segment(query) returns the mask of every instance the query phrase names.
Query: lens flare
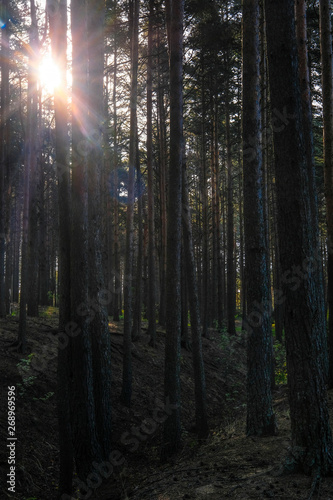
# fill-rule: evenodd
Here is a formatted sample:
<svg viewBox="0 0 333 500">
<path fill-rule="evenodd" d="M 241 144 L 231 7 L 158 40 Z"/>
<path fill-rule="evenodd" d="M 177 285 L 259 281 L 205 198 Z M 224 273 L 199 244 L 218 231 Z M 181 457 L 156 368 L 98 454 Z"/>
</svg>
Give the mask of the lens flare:
<svg viewBox="0 0 333 500">
<path fill-rule="evenodd" d="M 60 76 L 59 71 L 51 56 L 46 54 L 41 60 L 39 67 L 39 76 L 42 87 L 47 93 L 53 93 L 55 89 L 59 86 L 60 82 Z"/>
</svg>

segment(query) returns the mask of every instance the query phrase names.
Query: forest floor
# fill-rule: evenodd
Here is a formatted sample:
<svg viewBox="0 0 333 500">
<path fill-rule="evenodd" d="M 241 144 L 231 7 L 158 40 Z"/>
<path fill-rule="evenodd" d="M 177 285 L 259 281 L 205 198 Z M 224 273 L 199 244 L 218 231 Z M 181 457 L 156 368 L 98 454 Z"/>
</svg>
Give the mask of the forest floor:
<svg viewBox="0 0 333 500">
<path fill-rule="evenodd" d="M 230 339 L 227 334 L 211 330 L 208 339 L 203 339 L 210 428 L 209 438 L 201 444 L 193 432 L 194 416 L 194 390 L 191 352 L 182 348 L 181 359 L 183 450 L 168 463 L 160 463 L 159 456 L 163 416 L 172 410 L 163 407 L 163 377 L 165 332 L 159 330 L 157 348 L 149 347 L 149 338 L 143 329 L 141 338 L 133 344 L 133 402 L 131 410 L 120 405 L 122 362 L 122 323 L 109 323 L 112 344 L 113 388 L 113 445 L 119 465 L 104 465 L 85 495 L 79 498 L 104 500 L 147 499 L 153 500 L 210 499 L 260 499 L 273 498 L 277 500 L 304 499 L 333 500 L 333 478 L 323 478 L 317 491 L 312 491 L 312 478 L 301 475 L 280 476 L 279 470 L 290 445 L 290 424 L 286 385 L 280 384 L 274 394 L 274 405 L 279 427 L 277 437 L 247 438 L 245 434 L 246 402 L 246 335 L 238 330 L 238 334 Z M 28 352 L 24 357 L 8 346 L 17 339 L 18 319 L 14 316 L 0 321 L 0 378 L 1 382 L 0 403 L 1 407 L 0 430 L 0 497 L 18 500 L 50 500 L 56 497 L 59 458 L 56 407 L 56 387 L 57 309 L 48 308 L 43 310 L 39 319 L 28 318 Z M 9 470 L 7 440 L 7 389 L 16 385 L 16 493 L 8 493 L 6 482 Z M 331 416 L 333 411 L 333 393 L 329 392 Z"/>
</svg>

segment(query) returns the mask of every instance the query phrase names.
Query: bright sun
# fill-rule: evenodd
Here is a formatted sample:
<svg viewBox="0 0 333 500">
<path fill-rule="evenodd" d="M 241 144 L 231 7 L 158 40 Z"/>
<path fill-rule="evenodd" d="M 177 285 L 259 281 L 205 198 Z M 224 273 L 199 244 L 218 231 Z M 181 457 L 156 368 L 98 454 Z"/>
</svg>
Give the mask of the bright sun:
<svg viewBox="0 0 333 500">
<path fill-rule="evenodd" d="M 55 89 L 60 83 L 60 78 L 59 71 L 51 56 L 46 54 L 42 59 L 39 68 L 39 76 L 42 87 L 45 92 L 49 93 L 53 93 Z"/>
</svg>

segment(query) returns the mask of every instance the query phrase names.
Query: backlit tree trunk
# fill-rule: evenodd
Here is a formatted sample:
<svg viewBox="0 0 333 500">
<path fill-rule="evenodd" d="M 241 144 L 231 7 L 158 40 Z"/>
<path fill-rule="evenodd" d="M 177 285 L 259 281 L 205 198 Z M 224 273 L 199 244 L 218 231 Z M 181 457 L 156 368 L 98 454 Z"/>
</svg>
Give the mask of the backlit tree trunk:
<svg viewBox="0 0 333 500">
<path fill-rule="evenodd" d="M 47 5 L 49 15 L 52 55 L 59 70 L 61 83 L 55 90 L 54 100 L 55 112 L 55 141 L 58 188 L 59 226 L 59 331 L 62 335 L 67 336 L 66 328 L 70 321 L 71 317 L 70 284 L 70 230 L 71 226 L 70 211 L 70 171 L 68 163 L 69 144 L 68 140 L 67 83 L 67 0 L 60 0 L 57 10 L 53 10 L 52 2 Z M 59 341 L 58 350 L 57 385 L 60 461 L 60 467 L 58 493 L 60 499 L 62 494 L 70 494 L 72 490 L 73 457 L 70 410 L 70 379 L 71 347 L 70 342 L 62 345 Z"/>
</svg>

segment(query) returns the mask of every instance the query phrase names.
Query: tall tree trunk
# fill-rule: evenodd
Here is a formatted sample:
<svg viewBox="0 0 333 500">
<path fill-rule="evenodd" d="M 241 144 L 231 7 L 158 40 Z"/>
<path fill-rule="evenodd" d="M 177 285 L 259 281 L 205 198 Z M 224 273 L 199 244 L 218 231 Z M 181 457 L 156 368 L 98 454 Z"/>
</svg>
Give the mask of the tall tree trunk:
<svg viewBox="0 0 333 500">
<path fill-rule="evenodd" d="M 5 291 L 5 262 L 6 240 L 6 186 L 8 178 L 7 163 L 8 147 L 9 149 L 7 130 L 9 119 L 9 59 L 9 35 L 8 28 L 5 24 L 1 31 L 1 94 L 0 98 L 1 102 L 0 119 L 0 317 L 5 317 L 7 313 Z M 9 1 L 3 0 L 1 7 L 1 18 L 7 21 Z"/>
<path fill-rule="evenodd" d="M 120 276 L 121 272 L 120 267 L 119 244 L 119 223 L 118 182 L 118 136 L 117 129 L 118 125 L 117 108 L 117 74 L 118 60 L 117 53 L 118 55 L 117 44 L 117 11 L 115 14 L 116 18 L 115 22 L 114 39 L 114 64 L 113 87 L 113 94 L 112 98 L 113 110 L 113 138 L 114 142 L 113 159 L 113 186 L 114 186 L 113 190 L 114 202 L 113 206 L 114 226 L 114 268 L 115 282 L 114 284 L 115 288 L 113 300 L 113 320 L 119 322 L 119 314 L 121 307 L 120 301 L 121 287 L 121 283 Z M 117 6 L 117 2 L 115 2 L 115 10 Z"/>
<path fill-rule="evenodd" d="M 149 298 L 148 303 L 148 333 L 150 336 L 150 345 L 154 347 L 156 343 L 156 298 L 155 283 L 156 279 L 155 272 L 155 235 L 154 212 L 154 189 L 153 166 L 152 130 L 152 72 L 153 26 L 154 0 L 149 0 L 148 45 L 147 76 L 147 163 L 148 185 L 148 226 L 149 236 L 148 259 Z"/>
<path fill-rule="evenodd" d="M 187 174 L 185 161 L 183 162 L 182 183 L 182 223 L 183 231 L 184 253 L 185 258 L 189 300 L 191 323 L 192 342 L 193 364 L 195 388 L 195 415 L 196 431 L 201 439 L 205 438 L 208 434 L 208 419 L 207 414 L 206 391 L 205 373 L 202 350 L 202 331 L 200 313 L 200 306 L 198 298 L 198 291 L 197 280 L 195 272 L 195 259 L 193 245 L 192 227 L 189 200 Z"/>
<path fill-rule="evenodd" d="M 165 295 L 166 279 L 166 256 L 167 234 L 167 215 L 166 194 L 167 190 L 166 181 L 166 173 L 167 169 L 166 162 L 166 122 L 164 100 L 163 84 L 160 66 L 160 43 L 159 44 L 158 59 L 157 63 L 158 67 L 158 112 L 159 126 L 158 130 L 159 134 L 159 153 L 160 175 L 159 187 L 160 195 L 160 211 L 161 227 L 160 278 L 160 289 L 159 312 L 159 323 L 162 327 L 165 325 L 166 305 Z M 160 29 L 158 29 L 158 41 L 160 42 Z"/>
<path fill-rule="evenodd" d="M 141 192 L 140 194 L 141 184 L 141 176 L 138 146 L 137 143 L 136 168 L 137 176 L 136 181 L 138 197 L 138 208 L 137 215 L 138 219 L 137 242 L 138 240 L 137 249 L 137 258 L 136 281 L 136 287 L 132 333 L 132 340 L 134 341 L 138 340 L 141 335 L 142 319 L 142 282 L 143 260 L 143 197 Z"/>
<path fill-rule="evenodd" d="M 186 272 L 186 267 L 184 247 L 183 241 L 182 240 L 181 251 L 181 347 L 182 347 L 189 351 L 191 349 L 190 344 L 189 338 L 188 321 L 188 286 Z"/>
<path fill-rule="evenodd" d="M 207 178 L 208 174 L 207 171 L 206 148 L 206 128 L 205 124 L 206 116 L 205 93 L 205 74 L 204 57 L 201 53 L 201 111 L 202 115 L 201 120 L 201 164 L 202 206 L 203 228 L 203 254 L 202 258 L 203 262 L 202 271 L 202 296 L 203 300 L 202 305 L 202 316 L 203 336 L 207 337 L 208 333 L 209 315 L 208 290 L 209 276 L 209 262 L 208 239 L 208 195 Z"/>
<path fill-rule="evenodd" d="M 90 323 L 95 311 L 89 301 L 88 230 L 88 184 L 87 175 L 88 157 L 87 152 L 91 146 L 89 134 L 88 105 L 89 100 L 87 84 L 88 66 L 87 25 L 87 4 L 77 0 L 72 0 L 71 5 L 72 39 L 72 73 L 73 77 L 72 90 L 72 144 L 73 154 L 72 185 L 71 260 L 70 270 L 71 282 L 71 322 L 67 325 L 72 346 L 71 387 L 71 408 L 73 449 L 78 477 L 84 481 L 91 472 L 93 461 L 102 461 L 102 454 L 97 439 L 94 392 L 91 332 Z"/>
<path fill-rule="evenodd" d="M 235 257 L 234 222 L 234 209 L 233 202 L 234 204 L 233 195 L 234 191 L 233 186 L 233 173 L 231 151 L 230 126 L 230 121 L 228 97 L 228 91 L 226 97 L 226 137 L 227 159 L 227 174 L 228 198 L 227 205 L 228 203 L 227 218 L 227 250 L 227 318 L 228 326 L 227 324 L 228 333 L 232 335 L 236 334 L 235 322 L 236 308 L 236 287 L 235 264 Z"/>
<path fill-rule="evenodd" d="M 132 26 L 131 70 L 130 123 L 130 142 L 129 163 L 128 186 L 128 197 L 126 219 L 126 245 L 125 266 L 124 289 L 124 348 L 123 367 L 122 402 L 129 407 L 131 402 L 132 388 L 132 372 L 131 349 L 132 337 L 131 339 L 132 319 L 132 278 L 133 256 L 133 229 L 134 207 L 134 171 L 136 160 L 137 108 L 137 83 L 138 61 L 138 32 L 139 10 L 139 0 L 131 0 L 130 14 L 133 19 L 129 21 Z"/>
<path fill-rule="evenodd" d="M 326 327 L 323 294 L 323 288 L 318 278 L 320 262 L 316 253 L 318 246 L 316 229 L 312 227 L 313 217 L 310 200 L 310 181 L 308 172 L 302 114 L 301 94 L 300 90 L 293 0 L 282 0 L 278 3 L 273 0 L 265 0 L 267 48 L 269 67 L 271 106 L 275 113 L 273 117 L 275 162 L 278 211 L 278 222 L 283 294 L 285 301 L 285 323 L 288 381 L 292 438 L 291 452 L 285 464 L 286 470 L 302 470 L 306 473 L 325 474 L 333 471 L 332 454 L 332 439 L 328 412 L 323 359 L 326 347 L 323 337 Z M 297 270 L 301 270 L 301 274 L 297 274 Z"/>
<path fill-rule="evenodd" d="M 26 345 L 26 307 L 28 299 L 29 283 L 29 226 L 31 202 L 30 203 L 31 190 L 30 186 L 32 181 L 31 174 L 32 169 L 35 168 L 36 152 L 36 139 L 35 134 L 37 127 L 37 77 L 34 69 L 37 64 L 36 59 L 38 48 L 38 28 L 37 24 L 35 2 L 31 0 L 31 16 L 30 39 L 30 45 L 32 49 L 29 59 L 27 102 L 27 122 L 25 134 L 25 140 L 26 142 L 24 164 L 25 162 L 24 197 L 23 220 L 22 253 L 21 282 L 20 305 L 19 334 L 19 342 L 21 351 L 25 353 Z"/>
<path fill-rule="evenodd" d="M 30 170 L 29 218 L 28 229 L 28 281 L 27 312 L 28 316 L 34 317 L 38 316 L 38 273 L 39 245 L 38 210 L 40 190 L 40 164 L 38 156 L 39 136 L 39 121 L 37 118 L 38 110 L 40 114 L 42 109 L 38 109 L 38 104 L 41 90 L 38 87 L 38 83 L 36 79 L 35 87 L 35 91 L 32 97 L 32 131 L 30 147 L 30 160 L 29 164 Z M 31 0 L 31 28 L 34 32 L 34 42 L 32 46 L 32 51 L 35 63 L 38 65 L 39 51 L 39 43 L 37 19 L 35 1 Z M 33 78 L 37 78 L 35 74 Z"/>
<path fill-rule="evenodd" d="M 170 9 L 167 13 L 167 19 L 171 18 L 168 27 L 170 35 L 169 41 L 170 61 L 170 155 L 168 205 L 166 297 L 166 336 L 164 394 L 166 403 L 171 405 L 173 411 L 164 423 L 162 457 L 165 458 L 176 452 L 181 447 L 180 390 L 180 338 L 181 322 L 180 269 L 181 243 L 181 211 L 182 189 L 183 141 L 183 97 L 182 92 L 183 74 L 183 30 L 184 0 L 171 0 Z"/>
<path fill-rule="evenodd" d="M 90 325 L 90 333 L 92 341 L 93 369 L 93 380 L 97 438 L 102 451 L 102 457 L 105 461 L 110 453 L 111 443 L 111 342 L 108 324 L 107 306 L 111 292 L 105 288 L 102 255 L 102 236 L 101 232 L 102 224 L 102 186 L 104 157 L 103 152 L 104 130 L 105 122 L 103 88 L 104 64 L 104 30 L 105 0 L 88 0 L 87 5 L 88 21 L 87 25 L 88 53 L 88 69 L 89 137 L 91 144 L 89 156 L 88 181 L 88 205 L 89 247 L 88 251 L 89 273 L 89 296 L 94 302 L 94 312 Z"/>
<path fill-rule="evenodd" d="M 275 418 L 272 405 L 271 384 L 271 342 L 269 269 L 267 257 L 267 241 L 265 231 L 265 222 L 263 198 L 263 172 L 261 142 L 260 76 L 259 12 L 259 0 L 243 0 L 243 137 L 244 217 L 246 273 L 246 290 L 247 308 L 246 329 L 248 333 L 247 362 L 247 435 L 271 435 L 275 433 Z"/>
<path fill-rule="evenodd" d="M 67 161 L 69 149 L 67 125 L 68 121 L 67 103 L 67 0 L 61 0 L 56 11 L 52 12 L 52 4 L 47 5 L 49 15 L 52 56 L 59 70 L 61 83 L 55 90 L 54 100 L 55 112 L 55 142 L 58 188 L 59 226 L 59 330 L 63 335 L 67 335 L 66 329 L 71 319 L 70 280 L 70 230 L 71 226 L 70 209 L 70 169 Z M 73 457 L 70 408 L 70 382 L 71 360 L 71 346 L 68 341 L 64 346 L 59 341 L 58 348 L 57 387 L 57 402 L 59 433 L 60 463 L 58 498 L 65 494 L 72 494 Z"/>
<path fill-rule="evenodd" d="M 329 356 L 329 363 L 328 384 L 331 389 L 333 386 L 333 104 L 332 100 L 333 84 L 332 55 L 331 16 L 331 9 L 329 0 L 320 0 L 320 31 L 321 51 L 322 73 L 323 114 L 324 165 L 325 196 L 326 204 L 327 236 L 328 244 L 327 267 L 327 298 L 329 315 L 328 328 Z"/>
</svg>

